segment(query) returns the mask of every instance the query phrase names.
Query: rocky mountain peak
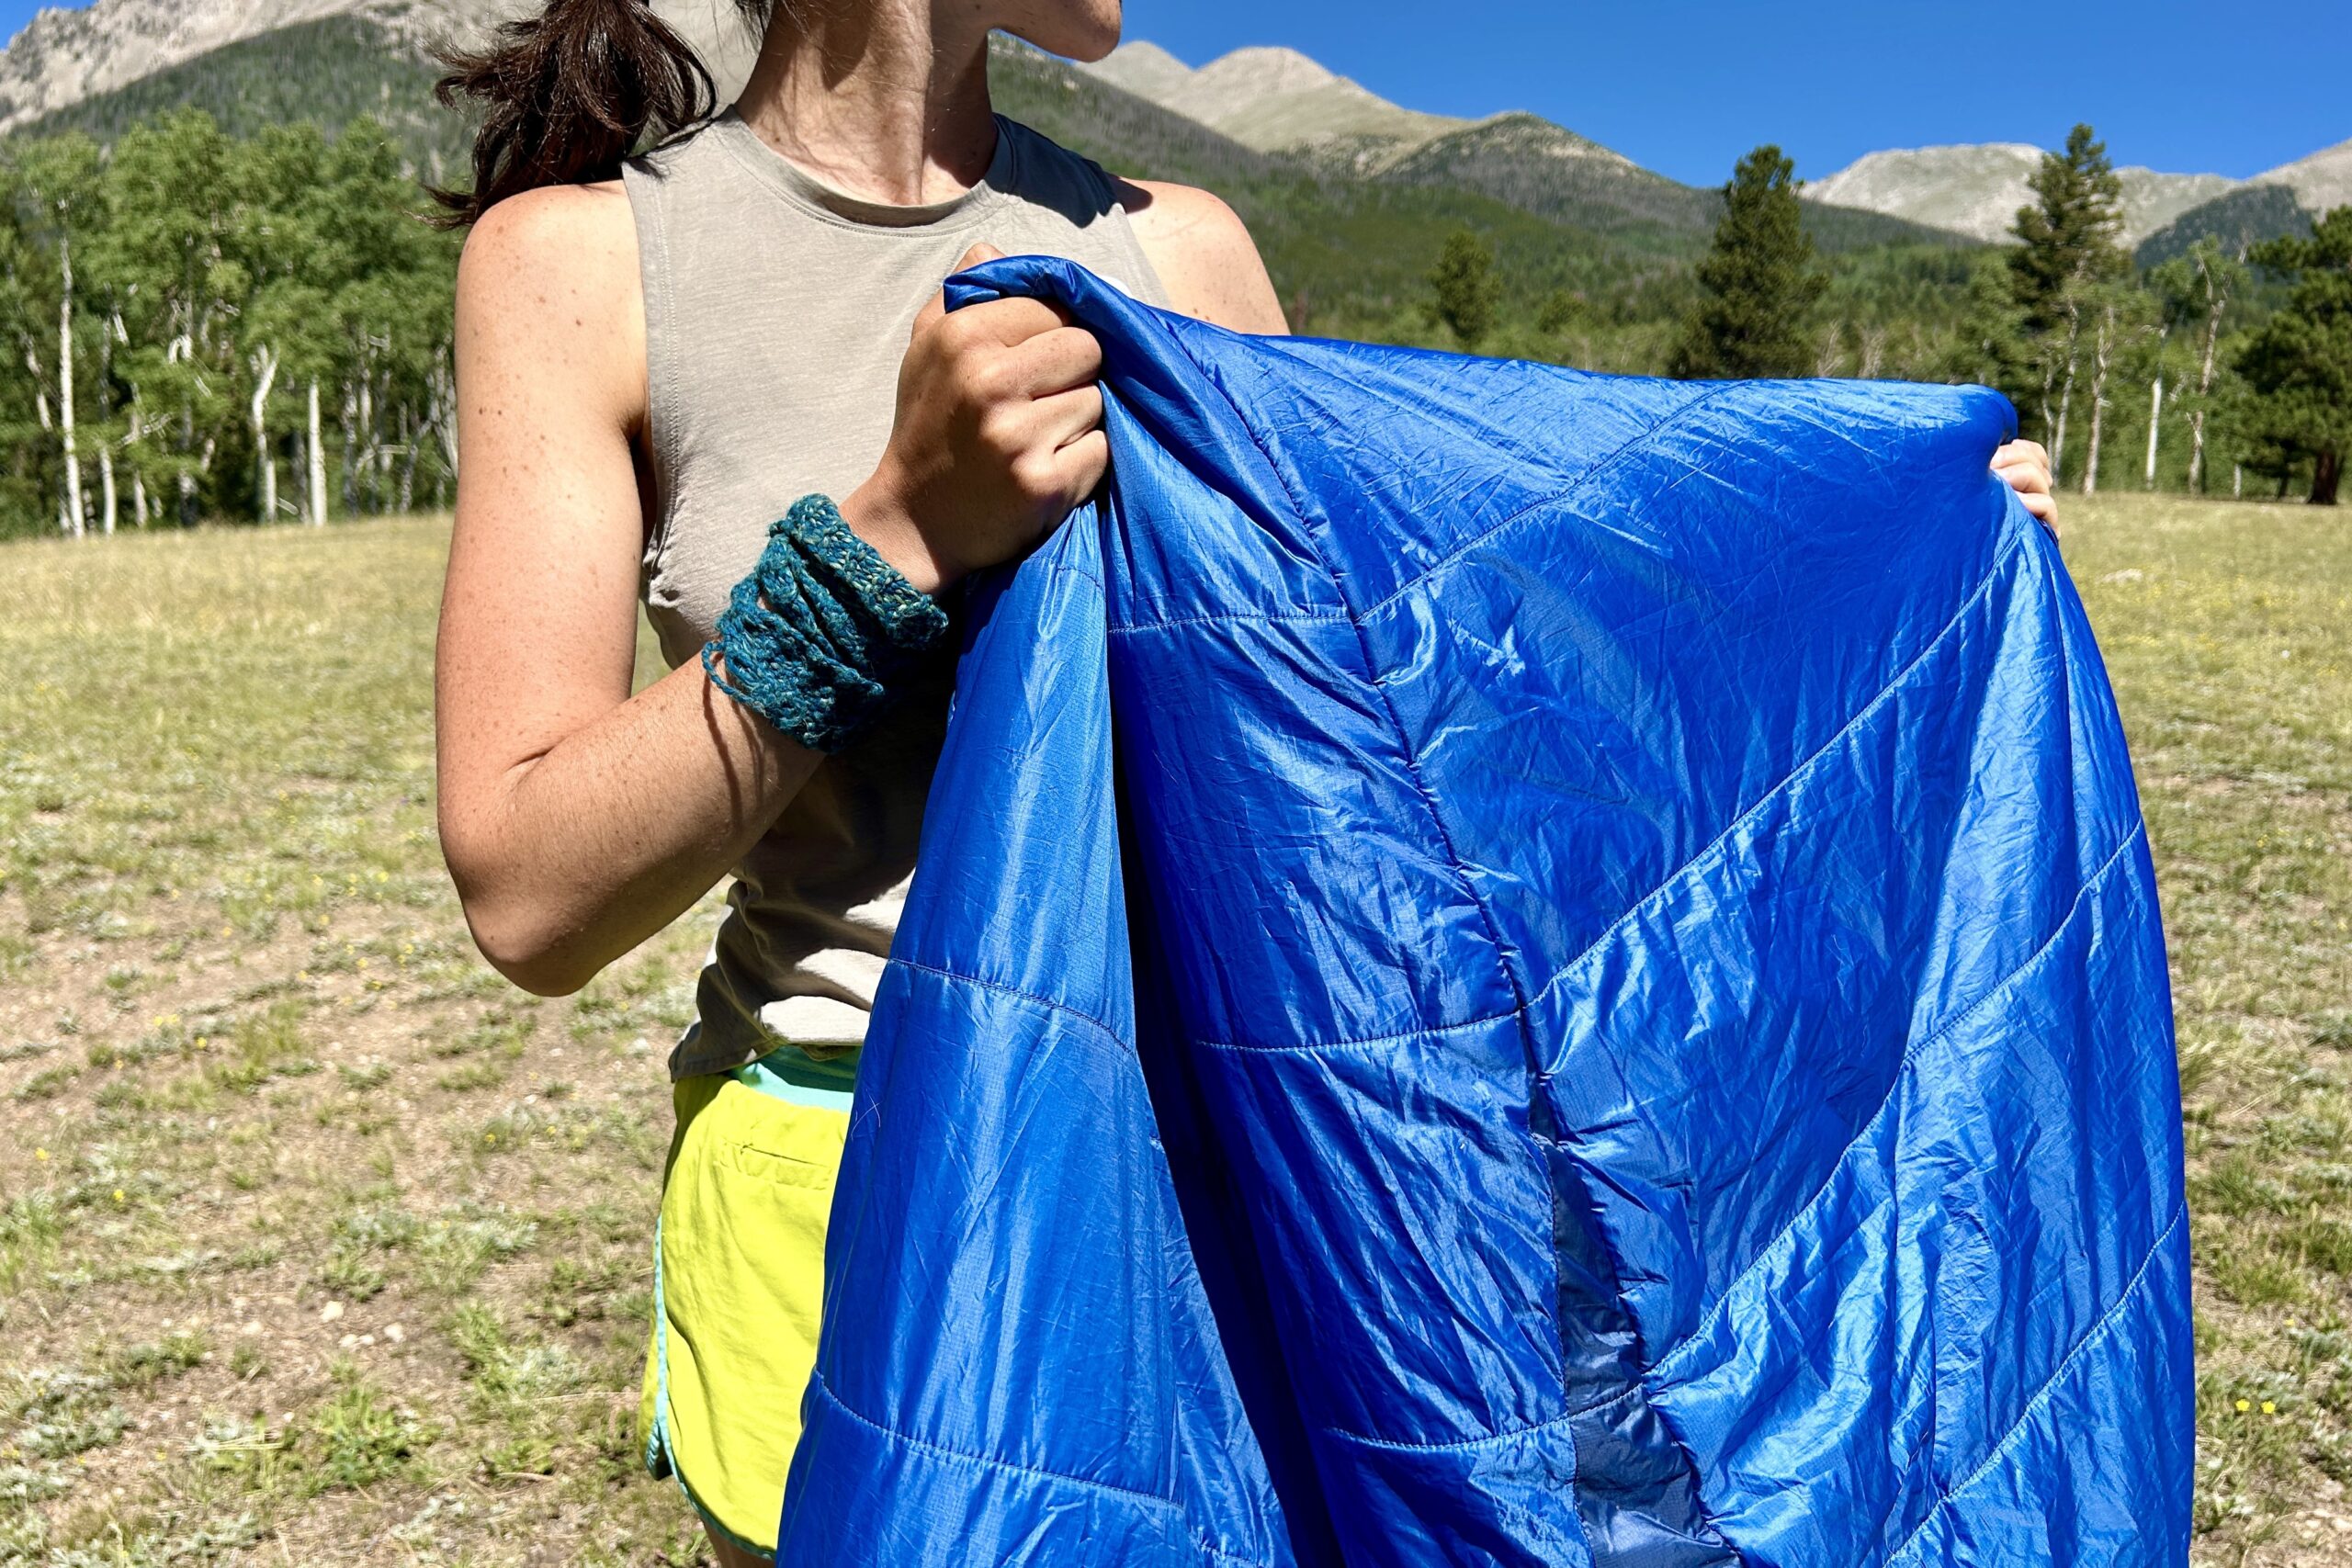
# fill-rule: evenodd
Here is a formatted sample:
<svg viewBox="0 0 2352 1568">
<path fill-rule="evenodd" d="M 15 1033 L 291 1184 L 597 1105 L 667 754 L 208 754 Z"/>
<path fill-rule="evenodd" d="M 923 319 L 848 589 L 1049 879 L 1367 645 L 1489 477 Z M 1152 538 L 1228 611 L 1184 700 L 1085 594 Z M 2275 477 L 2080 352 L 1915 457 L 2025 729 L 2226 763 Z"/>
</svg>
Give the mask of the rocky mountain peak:
<svg viewBox="0 0 2352 1568">
<path fill-rule="evenodd" d="M 2018 209 L 2033 200 L 2029 180 L 2044 154 L 2042 149 L 2027 143 L 1994 142 L 1875 152 L 1808 186 L 1805 194 L 1814 200 L 1894 216 L 1995 243 L 2008 238 Z M 2141 167 L 2119 169 L 2123 187 L 2124 240 L 2133 244 L 2193 208 L 2224 194 L 2240 183 L 2217 175 L 2171 174 Z"/>
<path fill-rule="evenodd" d="M 1256 149 L 1268 152 L 1345 147 L 1356 154 L 1370 147 L 1399 152 L 1471 122 L 1416 112 L 1389 102 L 1293 49 L 1252 46 L 1235 51 L 1195 70 L 1158 46 L 1141 41 L 1123 45 L 1099 64 L 1082 68 L 1102 80 L 1205 125 Z"/>
</svg>

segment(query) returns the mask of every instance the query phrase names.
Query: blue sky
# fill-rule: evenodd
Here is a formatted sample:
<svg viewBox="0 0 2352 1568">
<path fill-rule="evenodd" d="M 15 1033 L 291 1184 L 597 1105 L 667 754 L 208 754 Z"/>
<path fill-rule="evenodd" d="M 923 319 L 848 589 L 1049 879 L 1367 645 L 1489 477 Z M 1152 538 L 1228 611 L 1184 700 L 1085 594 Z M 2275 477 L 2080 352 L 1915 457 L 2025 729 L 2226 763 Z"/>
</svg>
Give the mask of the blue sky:
<svg viewBox="0 0 2352 1568">
<path fill-rule="evenodd" d="M 2097 125 L 2120 163 L 2245 176 L 2352 136 L 2352 93 L 2344 90 L 2340 63 L 2352 40 L 2352 0 L 2056 0 L 2018 7 L 1897 0 L 1623 0 L 1608 6 L 1565 0 L 1129 0 L 1128 37 L 1152 39 L 1196 64 L 1241 44 L 1289 44 L 1409 107 L 1469 116 L 1529 107 L 1681 180 L 1719 184 L 1739 154 L 1760 141 L 1777 140 L 1796 157 L 1801 175 L 1822 176 L 1871 149 L 1952 141 L 2014 141 L 2054 144 L 2079 118 Z M 36 8 L 22 0 L 0 0 L 0 29 L 13 36 Z"/>
<path fill-rule="evenodd" d="M 1760 141 L 1778 141 L 1796 158 L 1800 175 L 1823 176 L 1872 149 L 1961 141 L 2058 142 L 2078 118 L 2097 126 L 2119 163 L 2244 177 L 2352 137 L 2352 99 L 2340 65 L 2352 41 L 2352 0 L 2050 0 L 2020 6 L 1891 0 L 1621 0 L 1606 6 L 1576 0 L 1128 0 L 1128 38 L 1150 38 L 1195 65 L 1243 43 L 1289 44 L 1408 107 L 1468 116 L 1528 107 L 1680 180 L 1721 184 L 1737 156 Z"/>
</svg>

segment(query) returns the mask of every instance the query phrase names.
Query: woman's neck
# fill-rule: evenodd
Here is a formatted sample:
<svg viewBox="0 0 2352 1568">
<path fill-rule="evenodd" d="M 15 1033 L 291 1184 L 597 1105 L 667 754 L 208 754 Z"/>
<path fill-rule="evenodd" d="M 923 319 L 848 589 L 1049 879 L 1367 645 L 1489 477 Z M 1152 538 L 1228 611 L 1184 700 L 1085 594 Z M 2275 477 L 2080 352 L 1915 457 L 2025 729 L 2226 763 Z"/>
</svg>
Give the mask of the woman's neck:
<svg viewBox="0 0 2352 1568">
<path fill-rule="evenodd" d="M 987 85 L 988 29 L 968 17 L 969 5 L 934 6 L 931 0 L 801 0 L 797 7 L 779 6 L 749 82 L 736 103 L 739 114 L 769 145 L 828 186 L 862 199 L 900 205 L 927 205 L 954 198 L 980 181 L 994 152 L 996 130 Z"/>
</svg>

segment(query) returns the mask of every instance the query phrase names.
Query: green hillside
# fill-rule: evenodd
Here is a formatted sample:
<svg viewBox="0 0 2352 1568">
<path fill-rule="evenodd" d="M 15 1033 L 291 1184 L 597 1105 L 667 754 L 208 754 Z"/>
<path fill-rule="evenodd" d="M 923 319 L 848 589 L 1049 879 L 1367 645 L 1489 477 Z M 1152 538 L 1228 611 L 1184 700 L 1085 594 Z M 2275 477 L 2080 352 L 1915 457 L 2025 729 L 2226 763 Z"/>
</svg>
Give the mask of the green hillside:
<svg viewBox="0 0 2352 1568">
<path fill-rule="evenodd" d="M 2301 207 L 2293 190 L 2279 185 L 2245 185 L 2188 210 L 2139 244 L 2134 260 L 2147 268 L 2188 253 L 2199 240 L 2213 239 L 2233 254 L 2250 244 L 2282 236 L 2309 234 L 2313 216 Z"/>
<path fill-rule="evenodd" d="M 1252 226 L 1286 303 L 1310 330 L 1408 338 L 1426 329 L 1418 313 L 1425 276 L 1449 232 L 1466 226 L 1494 245 L 1507 283 L 1506 319 L 1532 318 L 1543 301 L 1565 294 L 1582 300 L 1594 321 L 1646 316 L 1679 297 L 1676 279 L 1702 250 L 1721 204 L 1718 192 L 1688 187 L 1606 156 L 1559 158 L 1549 144 L 1569 135 L 1530 117 L 1509 117 L 1443 137 L 1377 175 L 1358 176 L 1335 160 L 1263 153 L 1016 42 L 1001 41 L 992 55 L 993 81 L 1002 109 L 1122 174 L 1201 185 L 1223 194 Z M 295 120 L 338 128 L 362 113 L 381 122 L 421 176 L 439 181 L 464 165 L 464 123 L 432 100 L 437 68 L 375 22 L 340 17 L 284 28 L 209 53 L 53 115 L 17 132 L 19 139 L 79 130 L 108 145 L 129 129 L 175 107 L 200 107 L 236 137 Z M 1893 244 L 1950 250 L 1951 237 L 1873 214 L 1815 208 L 1806 219 L 1825 252 L 1872 253 Z"/>
<path fill-rule="evenodd" d="M 1006 44 L 992 55 L 992 84 L 1000 108 L 1123 175 L 1193 183 L 1217 191 L 1249 223 L 1292 312 L 1313 330 L 1377 331 L 1378 319 L 1415 305 L 1424 291 L 1423 279 L 1449 232 L 1464 226 L 1479 231 L 1496 246 L 1513 295 L 1525 305 L 1557 288 L 1592 290 L 1638 284 L 1664 258 L 1679 264 L 1697 253 L 1693 240 L 1656 228 L 1632 239 L 1550 220 L 1465 186 L 1351 178 L 1302 159 L 1256 152 L 1196 123 L 1021 46 Z"/>
<path fill-rule="evenodd" d="M 220 49 L 43 118 L 14 133 L 13 141 L 80 131 L 109 146 L 130 129 L 176 108 L 201 108 L 233 137 L 249 137 L 267 126 L 308 121 L 333 130 L 364 114 L 382 123 L 420 172 L 435 180 L 463 163 L 468 131 L 459 118 L 438 107 L 432 93 L 440 70 L 372 20 L 340 16 L 293 26 Z"/>
</svg>

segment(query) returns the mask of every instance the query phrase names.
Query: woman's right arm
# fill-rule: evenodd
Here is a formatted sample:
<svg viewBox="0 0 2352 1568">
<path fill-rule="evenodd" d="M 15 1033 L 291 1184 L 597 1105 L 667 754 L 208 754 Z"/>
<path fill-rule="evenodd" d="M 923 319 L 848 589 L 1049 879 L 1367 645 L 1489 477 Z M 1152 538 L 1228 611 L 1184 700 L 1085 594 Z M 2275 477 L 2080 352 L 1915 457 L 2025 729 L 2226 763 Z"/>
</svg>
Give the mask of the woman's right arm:
<svg viewBox="0 0 2352 1568">
<path fill-rule="evenodd" d="M 806 781 L 820 759 L 724 696 L 692 660 L 632 697 L 645 493 L 633 453 L 646 417 L 645 323 L 633 223 L 620 186 L 533 191 L 493 208 L 473 231 L 459 270 L 457 320 L 462 465 L 436 672 L 442 845 L 478 945 L 497 969 L 527 990 L 565 995 L 685 911 L 742 858 Z M 919 321 L 902 368 L 892 438 L 871 479 L 840 502 L 848 524 L 926 592 L 1022 551 L 1095 488 L 1106 465 L 1095 341 L 1034 300 L 1001 300 L 944 317 L 935 299 Z"/>
<path fill-rule="evenodd" d="M 635 237 L 626 197 L 616 186 L 542 190 L 502 203 L 472 232 L 458 271 L 457 331 L 461 457 L 457 514 L 441 621 L 436 679 L 441 840 L 478 946 L 514 983 L 543 994 L 567 994 L 692 906 L 763 834 L 812 771 L 818 759 L 731 702 L 691 661 L 632 697 L 644 508 L 633 443 L 646 418 L 645 332 Z"/>
</svg>

